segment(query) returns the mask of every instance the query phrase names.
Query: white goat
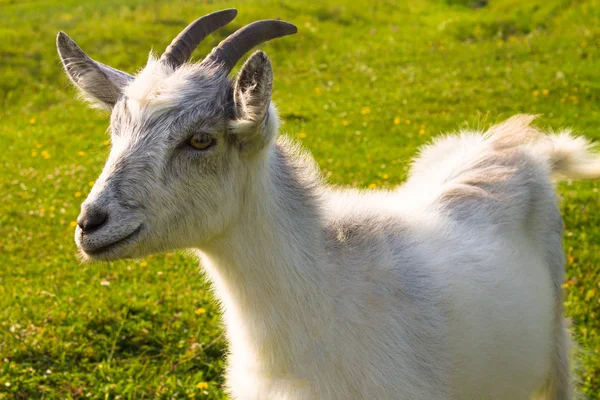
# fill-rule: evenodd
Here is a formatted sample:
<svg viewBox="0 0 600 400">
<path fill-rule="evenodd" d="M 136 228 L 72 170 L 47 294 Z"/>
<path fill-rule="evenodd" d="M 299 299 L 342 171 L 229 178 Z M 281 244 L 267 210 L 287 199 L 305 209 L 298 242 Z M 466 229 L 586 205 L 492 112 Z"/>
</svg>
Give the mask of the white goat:
<svg viewBox="0 0 600 400">
<path fill-rule="evenodd" d="M 313 160 L 284 138 L 277 138 L 278 118 L 271 101 L 272 71 L 267 55 L 258 51 L 247 60 L 234 83 L 226 76 L 244 53 L 263 41 L 296 32 L 294 26 L 280 21 L 260 21 L 242 28 L 225 40 L 200 64 L 184 63 L 201 39 L 234 18 L 236 10 L 225 10 L 198 19 L 176 38 L 159 61 L 152 58 L 136 78 L 92 60 L 64 33 L 58 33 L 58 49 L 69 77 L 88 99 L 111 110 L 112 149 L 105 167 L 82 208 L 75 239 L 85 260 L 112 260 L 180 248 L 195 249 L 223 307 L 229 350 L 226 389 L 236 399 L 403 399 L 520 400 L 535 396 L 548 400 L 570 400 L 569 338 L 563 322 L 561 287 L 564 275 L 564 260 L 561 243 L 562 223 L 550 177 L 554 174 L 578 178 L 600 177 L 600 164 L 587 141 L 565 132 L 547 136 L 531 126 L 532 116 L 516 116 L 486 132 L 466 132 L 440 139 L 422 151 L 406 184 L 394 191 L 365 191 L 331 188 L 323 183 Z"/>
</svg>

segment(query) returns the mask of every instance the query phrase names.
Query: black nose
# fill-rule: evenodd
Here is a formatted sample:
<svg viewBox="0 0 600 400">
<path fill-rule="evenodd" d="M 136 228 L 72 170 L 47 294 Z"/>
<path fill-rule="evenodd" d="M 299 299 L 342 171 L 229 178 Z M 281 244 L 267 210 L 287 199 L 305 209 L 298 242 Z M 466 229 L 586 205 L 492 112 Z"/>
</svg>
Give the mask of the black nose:
<svg viewBox="0 0 600 400">
<path fill-rule="evenodd" d="M 77 223 L 78 225 L 84 233 L 90 233 L 98 229 L 105 224 L 108 219 L 108 213 L 98 208 L 93 207 L 89 207 L 84 209 L 80 214 L 77 219 Z"/>
</svg>

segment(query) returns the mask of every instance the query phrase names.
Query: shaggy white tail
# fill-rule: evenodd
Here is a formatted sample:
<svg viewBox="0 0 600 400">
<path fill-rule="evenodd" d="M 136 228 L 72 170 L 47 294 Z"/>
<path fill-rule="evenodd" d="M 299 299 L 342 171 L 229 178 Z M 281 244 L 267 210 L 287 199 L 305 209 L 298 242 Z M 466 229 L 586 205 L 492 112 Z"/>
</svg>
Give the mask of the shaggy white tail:
<svg viewBox="0 0 600 400">
<path fill-rule="evenodd" d="M 559 176 L 576 179 L 593 179 L 600 178 L 600 157 L 598 153 L 594 151 L 595 144 L 582 137 L 573 136 L 570 131 L 563 131 L 558 133 L 547 136 L 550 141 L 552 146 L 548 151 L 547 155 L 552 167 L 552 171 Z"/>
<path fill-rule="evenodd" d="M 595 150 L 598 145 L 583 137 L 574 136 L 570 130 L 563 130 L 557 133 L 545 134 L 530 124 L 537 117 L 533 115 L 516 115 L 498 125 L 492 127 L 487 133 L 496 148 L 510 148 L 525 144 L 529 144 L 534 152 L 540 156 L 550 164 L 553 174 L 560 178 L 583 179 L 593 179 L 600 178 L 600 155 Z"/>
</svg>

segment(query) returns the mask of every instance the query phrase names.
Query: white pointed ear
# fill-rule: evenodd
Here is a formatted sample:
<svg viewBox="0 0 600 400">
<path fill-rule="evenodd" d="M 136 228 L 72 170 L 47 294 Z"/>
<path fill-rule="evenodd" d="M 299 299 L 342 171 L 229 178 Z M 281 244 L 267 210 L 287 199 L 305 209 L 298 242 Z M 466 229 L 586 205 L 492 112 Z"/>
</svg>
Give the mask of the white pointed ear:
<svg viewBox="0 0 600 400">
<path fill-rule="evenodd" d="M 79 90 L 83 97 L 88 100 L 93 104 L 102 108 L 111 109 L 122 94 L 123 88 L 134 78 L 125 72 L 120 71 L 98 62 L 88 57 L 81 49 L 68 35 L 63 32 L 59 32 L 57 39 L 57 49 L 65 70 L 69 78 Z"/>
<path fill-rule="evenodd" d="M 234 84 L 235 119 L 232 123 L 232 130 L 238 137 L 241 144 L 245 147 L 261 148 L 268 144 L 275 135 L 277 130 L 277 117 L 275 109 L 271 104 L 271 99 L 273 80 L 273 76 L 271 64 L 266 54 L 261 51 L 256 51 L 243 65 Z"/>
</svg>

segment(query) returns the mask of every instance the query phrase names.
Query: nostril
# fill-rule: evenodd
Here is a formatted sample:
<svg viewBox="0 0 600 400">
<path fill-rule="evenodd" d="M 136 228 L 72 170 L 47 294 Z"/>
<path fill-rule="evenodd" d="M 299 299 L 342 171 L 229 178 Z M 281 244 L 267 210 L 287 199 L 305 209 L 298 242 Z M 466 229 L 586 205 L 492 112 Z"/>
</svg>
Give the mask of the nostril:
<svg viewBox="0 0 600 400">
<path fill-rule="evenodd" d="M 105 224 L 108 219 L 108 213 L 104 211 L 97 208 L 88 208 L 81 212 L 81 213 L 77 219 L 77 223 L 78 225 L 84 233 L 90 233 L 98 229 Z"/>
</svg>

